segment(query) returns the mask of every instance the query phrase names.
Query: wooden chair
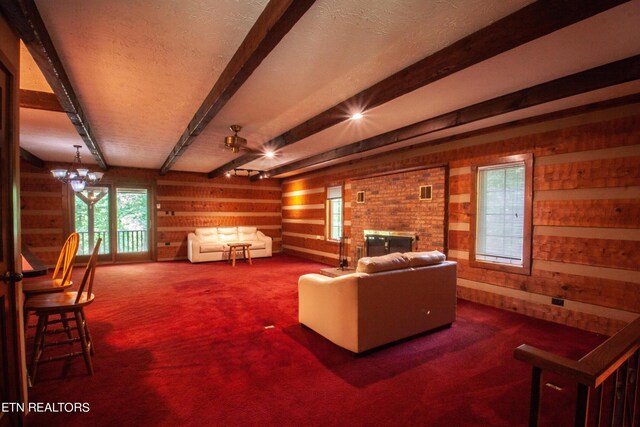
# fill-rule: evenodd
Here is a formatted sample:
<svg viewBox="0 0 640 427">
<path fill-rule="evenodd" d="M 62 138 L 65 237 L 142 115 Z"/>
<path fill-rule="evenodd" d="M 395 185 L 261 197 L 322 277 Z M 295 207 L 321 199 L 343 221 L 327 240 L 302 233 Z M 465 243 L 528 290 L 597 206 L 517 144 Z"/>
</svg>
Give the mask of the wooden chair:
<svg viewBox="0 0 640 427">
<path fill-rule="evenodd" d="M 75 232 L 70 234 L 62 248 L 55 268 L 51 279 L 23 280 L 23 292 L 26 299 L 39 294 L 55 292 L 60 292 L 72 286 L 71 275 L 79 243 L 79 234 Z"/>
<path fill-rule="evenodd" d="M 31 297 L 25 304 L 25 309 L 33 312 L 38 318 L 30 371 L 30 382 L 34 383 L 39 363 L 76 357 L 82 355 L 89 375 L 93 375 L 93 369 L 91 357 L 94 353 L 93 344 L 84 312 L 84 307 L 92 303 L 95 297 L 92 291 L 99 248 L 102 239 L 98 239 L 88 263 L 77 291 L 69 291 L 45 294 Z M 61 341 L 45 343 L 45 335 L 60 332 L 69 332 L 64 329 L 49 331 L 48 324 L 61 322 L 59 321 L 49 322 L 49 316 L 58 315 L 64 316 L 73 313 L 73 318 L 68 320 L 74 320 L 78 336 Z M 82 351 L 53 356 L 42 360 L 43 351 L 45 347 L 68 343 L 72 344 L 80 341 Z"/>
</svg>

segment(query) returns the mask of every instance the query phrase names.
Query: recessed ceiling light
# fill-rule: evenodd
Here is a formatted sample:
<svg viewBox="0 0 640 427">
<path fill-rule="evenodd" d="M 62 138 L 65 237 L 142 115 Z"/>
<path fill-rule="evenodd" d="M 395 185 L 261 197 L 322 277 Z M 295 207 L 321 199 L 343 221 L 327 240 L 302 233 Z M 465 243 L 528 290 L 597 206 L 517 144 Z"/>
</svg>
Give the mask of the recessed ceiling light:
<svg viewBox="0 0 640 427">
<path fill-rule="evenodd" d="M 265 157 L 268 158 L 274 158 L 275 154 L 273 151 L 266 151 L 264 154 Z"/>
<path fill-rule="evenodd" d="M 228 171 L 226 172 L 225 173 L 225 177 L 229 178 L 231 177 L 231 173 L 232 172 Z"/>
<path fill-rule="evenodd" d="M 363 114 L 360 112 L 356 113 L 354 113 L 350 118 L 353 120 L 358 120 L 363 118 Z"/>
</svg>

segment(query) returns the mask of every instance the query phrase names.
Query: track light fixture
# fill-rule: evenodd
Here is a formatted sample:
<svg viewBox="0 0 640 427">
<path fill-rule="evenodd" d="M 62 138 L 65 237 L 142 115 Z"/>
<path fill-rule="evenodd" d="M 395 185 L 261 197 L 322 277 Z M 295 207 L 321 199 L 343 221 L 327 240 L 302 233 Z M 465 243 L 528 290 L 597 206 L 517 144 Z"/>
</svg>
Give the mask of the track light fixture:
<svg viewBox="0 0 640 427">
<path fill-rule="evenodd" d="M 250 178 L 254 176 L 258 177 L 260 179 L 266 177 L 263 172 L 255 170 L 249 169 L 236 168 L 225 172 L 225 177 L 230 178 L 233 176 L 249 177 Z"/>
</svg>

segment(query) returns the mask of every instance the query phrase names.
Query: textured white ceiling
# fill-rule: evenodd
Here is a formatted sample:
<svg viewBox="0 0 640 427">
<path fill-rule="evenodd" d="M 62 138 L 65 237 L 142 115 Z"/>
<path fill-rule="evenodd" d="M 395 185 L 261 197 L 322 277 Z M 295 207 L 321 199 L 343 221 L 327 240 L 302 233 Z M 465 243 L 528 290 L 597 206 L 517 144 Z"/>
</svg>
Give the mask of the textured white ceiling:
<svg viewBox="0 0 640 427">
<path fill-rule="evenodd" d="M 175 169 L 209 171 L 225 162 L 216 161 L 222 140 L 230 124 L 238 123 L 244 126 L 243 135 L 251 144 L 260 145 L 388 76 L 511 13 L 531 2 L 524 0 L 513 0 L 487 3 L 483 0 L 461 0 L 442 2 L 418 0 L 349 0 L 325 0 L 316 2 L 264 61 L 175 165 Z"/>
<path fill-rule="evenodd" d="M 70 164 L 76 154 L 73 145 L 82 145 L 81 151 L 82 161 L 88 163 L 96 163 L 88 149 L 65 113 L 31 109 L 20 108 L 20 145 L 36 156 L 51 161 L 68 161 Z"/>
<path fill-rule="evenodd" d="M 109 165 L 159 169 L 203 100 L 268 1 L 208 0 L 75 0 L 57 1 L 35 0 L 38 7 Z M 261 144 L 424 57 L 523 7 L 532 0 L 488 2 L 484 0 L 318 0 L 291 30 L 175 164 L 173 170 L 209 172 L 238 156 L 222 149 L 222 141 L 232 123 L 244 126 L 241 133 L 253 148 Z M 346 121 L 282 150 L 276 159 L 251 162 L 246 168 L 267 169 L 532 85 L 640 53 L 640 6 L 636 0 L 476 65 L 367 112 L 361 122 Z M 72 145 L 80 140 L 65 114 L 21 109 L 22 146 L 45 160 L 70 160 L 74 155 Z M 626 85 L 622 88 L 600 91 L 593 96 L 577 97 L 448 131 L 448 134 L 577 105 L 639 91 L 637 85 Z M 23 59 L 21 88 L 50 91 L 30 58 Z M 91 161 L 88 150 L 82 160 Z"/>
<path fill-rule="evenodd" d="M 362 153 L 346 156 L 339 159 L 307 167 L 277 176 L 279 179 L 297 174 L 318 169 L 348 161 L 383 153 L 436 140 L 466 133 L 502 124 L 538 116 L 579 106 L 604 101 L 634 93 L 640 93 L 640 80 L 627 83 L 574 96 L 516 111 L 481 120 L 457 127 L 434 132 L 426 135 L 409 139 L 395 144 L 389 145 Z M 245 166 L 249 168 L 260 169 L 264 168 L 268 170 L 271 166 L 266 160 L 253 162 Z M 640 114 L 640 104 L 634 104 L 628 108 Z"/>
<path fill-rule="evenodd" d="M 365 117 L 358 121 L 346 121 L 281 150 L 277 160 L 259 160 L 246 166 L 257 169 L 268 168 L 344 145 L 342 141 L 349 140 L 354 142 L 477 103 L 568 75 L 631 56 L 640 54 L 640 37 L 636 37 L 635 29 L 640 27 L 640 8 L 635 8 L 636 13 L 628 14 L 632 9 L 619 8 L 599 15 L 588 21 L 581 22 L 489 59 L 396 99 L 365 113 Z M 625 85 L 626 92 L 609 90 L 600 92 L 598 101 L 637 92 L 637 85 Z M 552 106 L 566 108 L 581 105 L 583 98 L 574 98 L 572 103 L 563 102 L 548 105 L 544 112 L 559 111 Z M 499 123 L 506 122 L 512 116 L 504 115 Z M 448 132 L 462 132 L 462 128 Z"/>
<path fill-rule="evenodd" d="M 40 0 L 36 3 L 109 165 L 159 168 L 205 97 L 261 12 L 267 0 L 240 1 L 234 0 L 220 0 L 213 2 L 206 0 L 69 0 L 65 2 Z"/>
</svg>

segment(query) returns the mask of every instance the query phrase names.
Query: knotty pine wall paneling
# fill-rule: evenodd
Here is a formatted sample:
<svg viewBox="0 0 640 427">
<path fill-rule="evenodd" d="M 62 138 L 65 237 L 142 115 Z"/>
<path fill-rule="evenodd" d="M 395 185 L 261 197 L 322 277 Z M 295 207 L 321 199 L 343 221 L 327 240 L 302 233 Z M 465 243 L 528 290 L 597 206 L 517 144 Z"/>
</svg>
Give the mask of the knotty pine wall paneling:
<svg viewBox="0 0 640 427">
<path fill-rule="evenodd" d="M 327 176 L 326 179 L 316 180 L 291 181 L 282 187 L 282 247 L 284 252 L 332 265 L 337 266 L 339 261 L 339 243 L 327 240 L 326 219 L 326 188 L 330 186 L 343 185 L 343 235 L 350 236 L 351 196 L 351 184 Z M 345 243 L 345 254 L 348 254 L 349 243 Z"/>
<path fill-rule="evenodd" d="M 342 178 L 346 182 L 355 177 L 435 164 L 449 165 L 447 218 L 448 226 L 448 258 L 458 262 L 458 297 L 465 299 L 604 334 L 612 334 L 640 314 L 640 177 L 640 103 L 617 107 L 506 127 L 436 145 L 417 145 L 391 153 L 378 155 L 283 180 L 283 213 L 296 205 L 313 205 L 312 214 L 283 220 L 283 247 L 285 252 L 328 263 L 337 263 L 337 248 L 322 244 L 324 229 L 324 211 L 320 206 L 326 184 Z M 534 153 L 532 272 L 527 276 L 469 267 L 470 172 L 473 162 L 520 153 Z M 350 209 L 345 209 L 345 219 L 355 230 Z M 551 298 L 564 299 L 564 306 L 551 305 Z"/>
<path fill-rule="evenodd" d="M 30 248 L 31 252 L 41 260 L 47 266 L 55 266 L 62 246 L 69 232 L 65 217 L 66 198 L 63 193 L 62 184 L 55 180 L 49 171 L 38 168 L 22 160 L 20 165 L 21 171 L 20 177 L 21 183 L 20 199 L 21 215 L 21 236 L 22 244 Z"/>
<path fill-rule="evenodd" d="M 245 177 L 238 177 L 209 179 L 203 174 L 180 172 L 170 172 L 162 177 L 153 170 L 113 167 L 106 173 L 103 182 L 124 185 L 128 183 L 148 183 L 156 190 L 152 197 L 155 226 L 155 255 L 158 261 L 184 260 L 187 256 L 187 234 L 197 227 L 218 226 L 255 226 L 273 239 L 273 250 L 278 253 L 281 249 L 281 187 L 279 179 L 270 179 L 251 182 Z M 48 163 L 44 169 L 39 169 L 23 161 L 21 167 L 22 240 L 47 265 L 54 266 L 61 247 L 69 232 L 66 192 L 61 183 L 53 179 L 49 171 L 54 165 Z"/>
<path fill-rule="evenodd" d="M 187 259 L 187 234 L 197 227 L 230 226 L 254 226 L 273 239 L 273 252 L 279 252 L 281 248 L 281 189 L 279 180 L 270 179 L 251 182 L 245 177 L 222 177 L 211 179 L 194 174 L 180 173 L 169 173 L 156 181 L 157 189 L 156 203 L 160 204 L 157 214 L 158 234 L 158 260 Z"/>
</svg>

